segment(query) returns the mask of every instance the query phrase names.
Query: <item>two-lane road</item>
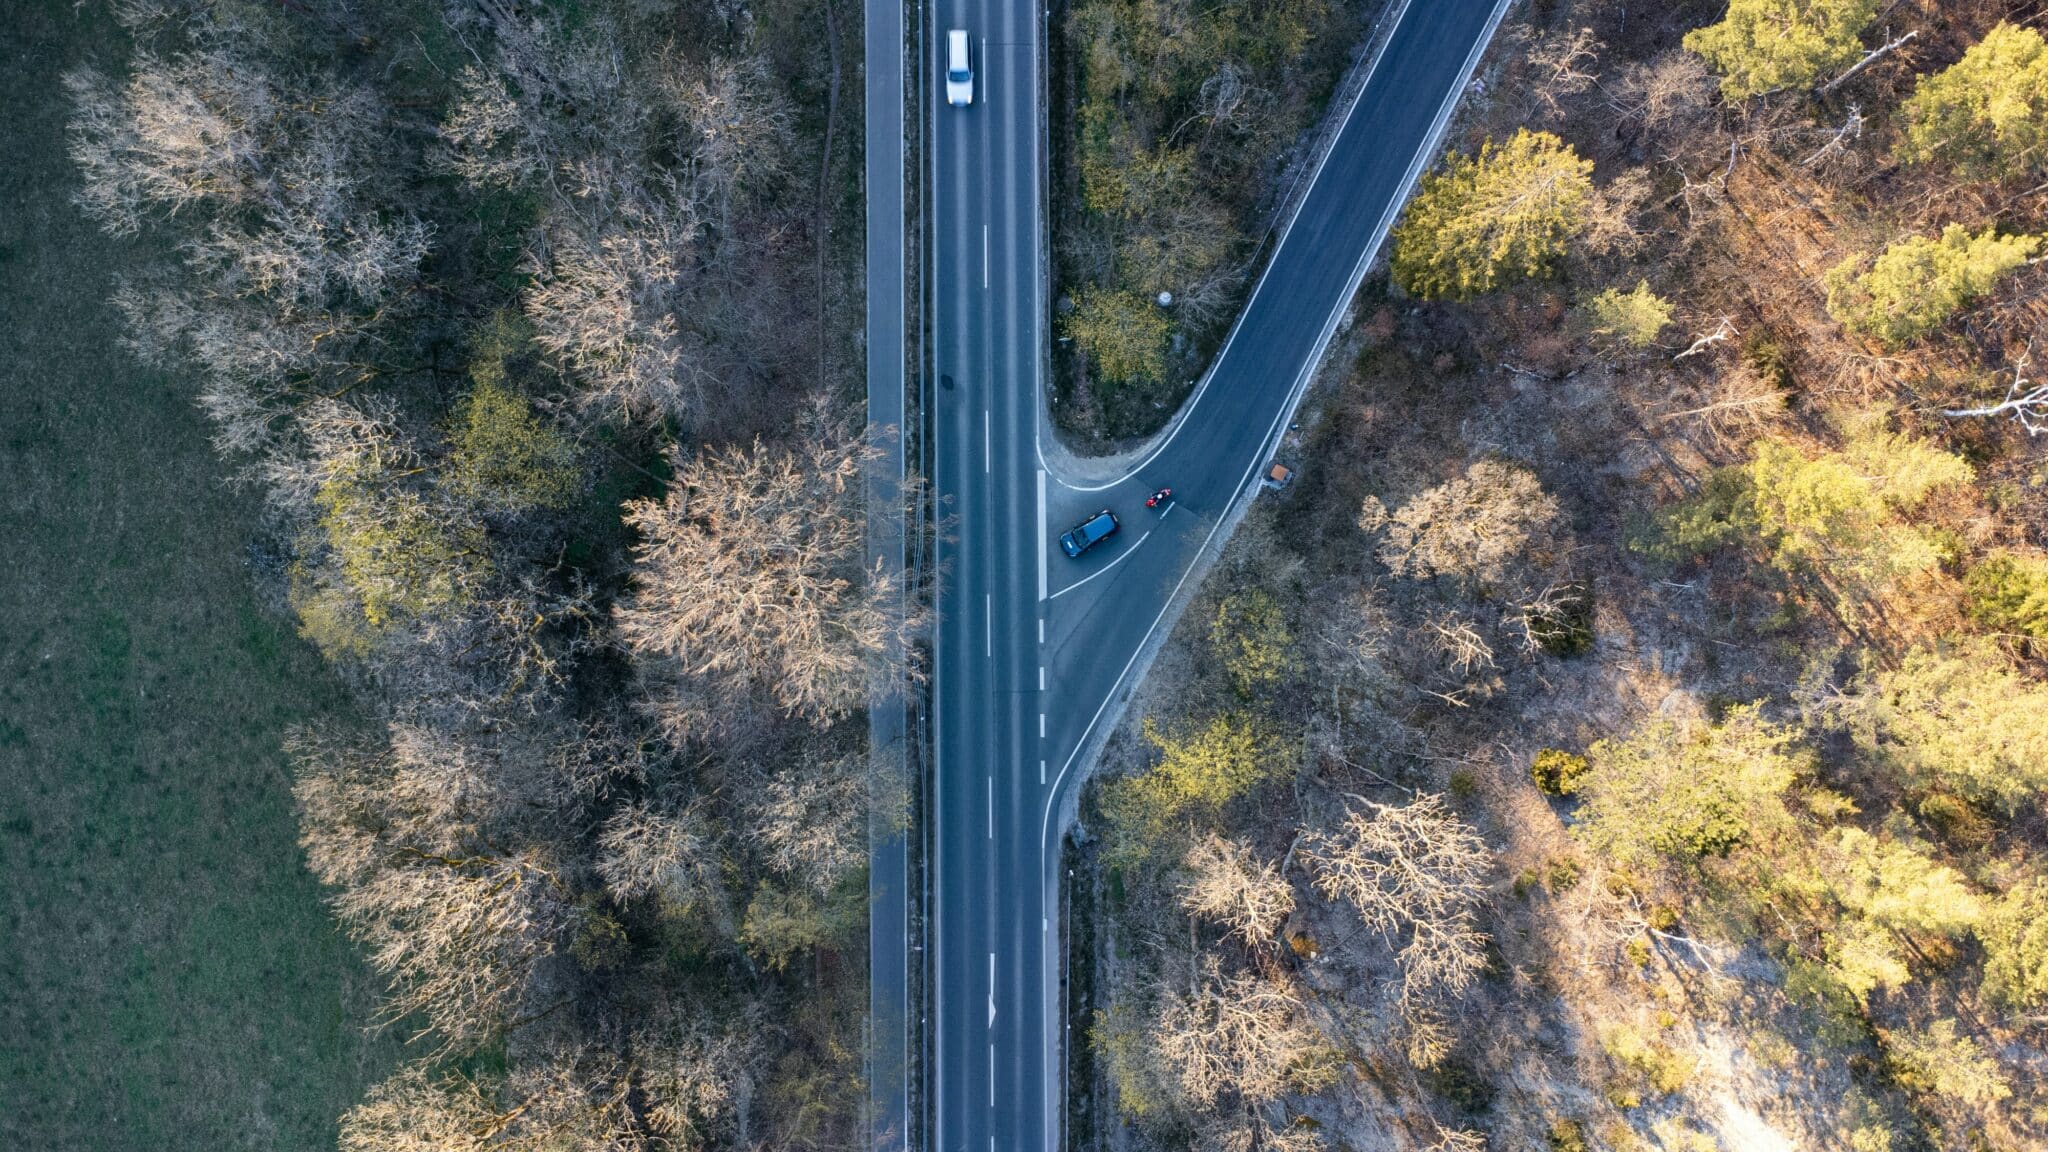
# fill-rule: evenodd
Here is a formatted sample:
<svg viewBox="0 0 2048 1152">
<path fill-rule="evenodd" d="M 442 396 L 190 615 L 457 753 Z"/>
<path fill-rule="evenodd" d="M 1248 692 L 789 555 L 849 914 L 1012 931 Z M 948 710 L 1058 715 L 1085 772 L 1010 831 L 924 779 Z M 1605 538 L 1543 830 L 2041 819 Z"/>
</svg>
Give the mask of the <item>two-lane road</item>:
<svg viewBox="0 0 2048 1152">
<path fill-rule="evenodd" d="M 1045 309 L 1042 278 L 1041 11 L 1019 0 L 941 0 L 929 15 L 927 75 L 937 78 L 946 29 L 967 28 L 975 46 L 976 100 L 970 108 L 949 108 L 932 82 L 929 220 L 933 368 L 940 380 L 929 393 L 934 485 L 949 526 L 940 539 L 930 836 L 928 1136 L 935 1152 L 1057 1149 L 1064 1097 L 1057 870 L 1062 823 L 1082 766 L 1114 719 L 1184 589 L 1239 517 L 1263 464 L 1444 126 L 1508 0 L 1409 0 L 1236 328 L 1177 429 L 1127 475 L 1107 485 L 1066 481 L 1046 467 L 1040 452 Z M 1102 506 L 1118 511 L 1124 531 L 1075 562 L 1058 553 L 1057 534 Z M 1144 494 L 1170 484 L 1179 499 L 1163 511 L 1143 508 Z"/>
<path fill-rule="evenodd" d="M 936 762 L 932 796 L 930 963 L 932 1148 L 1045 1148 L 1057 1137 L 1046 1123 L 1058 1087 L 1046 1078 L 1042 1053 L 1049 1027 L 1042 988 L 1038 880 L 1047 870 L 1033 828 L 1044 794 L 1036 766 L 1049 756 L 1044 729 L 1045 676 L 1035 555 L 1037 494 L 1034 486 L 1040 315 L 1038 13 L 1030 4 L 988 5 L 946 0 L 937 6 L 927 43 L 942 51 L 947 28 L 968 29 L 974 46 L 975 103 L 931 110 L 932 346 L 941 381 L 931 400 L 934 478 L 950 528 L 942 546 L 934 699 Z"/>
</svg>

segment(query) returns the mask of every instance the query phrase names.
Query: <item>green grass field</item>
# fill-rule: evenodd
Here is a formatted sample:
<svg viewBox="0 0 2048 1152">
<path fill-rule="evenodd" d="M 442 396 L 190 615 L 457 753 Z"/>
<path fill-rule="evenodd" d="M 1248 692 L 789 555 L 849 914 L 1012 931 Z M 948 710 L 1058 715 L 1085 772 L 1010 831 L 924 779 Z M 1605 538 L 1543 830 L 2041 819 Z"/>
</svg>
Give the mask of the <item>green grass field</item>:
<svg viewBox="0 0 2048 1152">
<path fill-rule="evenodd" d="M 397 1058 L 394 1041 L 366 1033 L 375 986 L 352 947 L 338 936 L 297 848 L 280 732 L 293 721 L 350 715 L 346 694 L 289 626 L 257 605 L 244 562 L 256 511 L 251 498 L 226 488 L 185 383 L 141 370 L 117 343 L 118 318 L 105 299 L 131 248 L 102 237 L 67 201 L 75 181 L 63 148 L 62 69 L 91 56 L 119 60 L 119 30 L 95 10 L 64 0 L 26 0 L 0 21 L 0 136 L 7 161 L 0 165 L 0 967 L 0 1148 L 28 1150 L 331 1149 L 336 1117 Z"/>
</svg>

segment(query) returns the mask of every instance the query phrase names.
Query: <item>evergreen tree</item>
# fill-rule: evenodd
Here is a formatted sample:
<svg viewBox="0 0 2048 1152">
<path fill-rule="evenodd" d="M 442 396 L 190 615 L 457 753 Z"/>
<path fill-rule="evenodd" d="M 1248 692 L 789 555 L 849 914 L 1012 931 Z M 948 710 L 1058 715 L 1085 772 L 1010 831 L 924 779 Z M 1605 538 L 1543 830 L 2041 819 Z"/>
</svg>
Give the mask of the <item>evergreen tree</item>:
<svg viewBox="0 0 2048 1152">
<path fill-rule="evenodd" d="M 1666 511 L 1647 550 L 1674 561 L 1731 543 L 1747 543 L 1764 548 L 1773 566 L 1793 576 L 1816 577 L 1844 594 L 1857 597 L 1882 593 L 1901 578 L 1934 567 L 1942 557 L 1932 537 L 1901 519 L 1938 487 L 1969 482 L 1973 474 L 1967 462 L 1918 440 L 1888 432 L 1873 418 L 1851 427 L 1844 449 L 1811 457 L 1785 441 L 1761 441 L 1751 462 L 1717 471 L 1697 496 Z"/>
<path fill-rule="evenodd" d="M 1557 136 L 1521 130 L 1503 146 L 1488 141 L 1477 158 L 1451 154 L 1443 171 L 1427 176 L 1394 235 L 1393 275 L 1405 290 L 1426 298 L 1464 299 L 1547 273 L 1564 252 L 1567 243 L 1587 228 L 1596 193 L 1591 182 L 1592 162 L 1581 158 Z"/>
<path fill-rule="evenodd" d="M 1909 162 L 1946 161 L 1967 174 L 1997 179 L 2017 176 L 2040 168 L 2048 158 L 2048 45 L 2036 30 L 2000 23 L 1950 68 L 1921 80 L 1915 93 L 1901 106 L 1900 117 L 1905 136 L 1901 157 Z"/>
<path fill-rule="evenodd" d="M 1966 606 L 1970 617 L 1983 627 L 1999 632 L 2048 641 L 2048 558 L 2011 552 L 1997 552 L 1975 566 L 1965 578 Z"/>
<path fill-rule="evenodd" d="M 1781 799 L 1800 775 L 1810 771 L 1811 755 L 1796 747 L 1794 731 L 1763 719 L 1757 705 L 1735 707 L 1721 724 L 1685 723 L 1666 717 L 1653 718 L 1626 739 L 1598 741 L 1589 751 L 1590 770 L 1578 791 L 1584 800 L 1574 832 L 1585 844 L 1625 867 L 1650 869 L 1662 862 L 1693 864 L 1769 837 L 1789 827 L 1790 817 Z"/>
<path fill-rule="evenodd" d="M 2025 264 L 2041 245 L 2038 236 L 1999 236 L 1993 227 L 1973 236 L 1960 224 L 1950 224 L 1938 240 L 1918 236 L 1894 244 L 1866 268 L 1867 254 L 1854 254 L 1830 270 L 1826 276 L 1828 312 L 1851 330 L 1896 347 L 1932 332 L 1970 303 L 1991 290 L 2002 277 Z"/>
<path fill-rule="evenodd" d="M 1685 48 L 1701 56 L 1722 75 L 1722 92 L 1727 98 L 1738 101 L 1786 88 L 1811 84 L 1855 62 L 1861 52 L 1860 35 L 1882 6 L 1881 0 L 1732 0 L 1722 21 L 1687 33 L 1683 41 Z"/>
<path fill-rule="evenodd" d="M 1973 927 L 1982 916 L 1981 904 L 1959 874 L 1908 845 L 1882 839 L 1853 826 L 1835 829 L 1827 870 L 1838 900 L 1850 910 L 1885 929 L 1909 936 L 1957 937 Z"/>
<path fill-rule="evenodd" d="M 1864 748 L 1898 769 L 1915 787 L 1944 787 L 1972 800 L 1992 804 L 2011 812 L 2036 801 L 2048 784 L 2048 689 L 2012 670 L 1995 646 L 1982 642 L 1941 650 L 1924 650 L 1910 654 L 1893 670 L 1878 670 L 1863 677 L 1853 693 L 1834 706 Z"/>
<path fill-rule="evenodd" d="M 1116 782 L 1106 791 L 1104 802 L 1116 842 L 1111 854 L 1128 863 L 1148 857 L 1182 814 L 1193 812 L 1214 813 L 1272 775 L 1279 763 L 1278 750 L 1269 731 L 1248 714 L 1233 712 L 1219 715 L 1205 723 L 1167 732 L 1149 720 L 1143 726 L 1144 738 L 1160 755 L 1151 770 Z"/>
<path fill-rule="evenodd" d="M 2035 877 L 2017 883 L 1993 907 L 1978 931 L 1985 950 L 1984 989 L 1989 1001 L 2011 1011 L 2030 1011 L 2048 1003 L 2048 879 Z"/>
<path fill-rule="evenodd" d="M 1898 1031 L 1885 1034 L 1893 1070 L 1903 1085 L 1973 1107 L 1985 1107 L 2012 1096 L 2012 1087 L 1997 1063 L 1974 1039 L 1960 1032 L 1955 1018 L 1938 1020 L 1923 1031 Z"/>
</svg>

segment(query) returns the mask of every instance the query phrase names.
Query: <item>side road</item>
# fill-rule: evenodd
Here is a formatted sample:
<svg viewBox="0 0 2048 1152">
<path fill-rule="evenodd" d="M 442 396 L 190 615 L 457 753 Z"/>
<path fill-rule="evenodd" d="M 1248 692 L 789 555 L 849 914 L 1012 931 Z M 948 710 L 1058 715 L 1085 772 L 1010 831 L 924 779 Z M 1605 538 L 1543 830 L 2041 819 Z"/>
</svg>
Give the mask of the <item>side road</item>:
<svg viewBox="0 0 2048 1152">
<path fill-rule="evenodd" d="M 864 8 L 867 426 L 883 454 L 868 479 L 867 502 L 867 562 L 899 578 L 903 574 L 906 538 L 902 485 L 905 475 L 905 111 L 905 0 L 866 0 Z M 909 1072 L 908 833 L 900 818 L 908 785 L 907 702 L 900 686 L 870 701 L 870 777 L 868 1123 L 873 1149 L 906 1152 L 910 1146 Z M 898 596 L 912 594 L 899 582 Z"/>
</svg>

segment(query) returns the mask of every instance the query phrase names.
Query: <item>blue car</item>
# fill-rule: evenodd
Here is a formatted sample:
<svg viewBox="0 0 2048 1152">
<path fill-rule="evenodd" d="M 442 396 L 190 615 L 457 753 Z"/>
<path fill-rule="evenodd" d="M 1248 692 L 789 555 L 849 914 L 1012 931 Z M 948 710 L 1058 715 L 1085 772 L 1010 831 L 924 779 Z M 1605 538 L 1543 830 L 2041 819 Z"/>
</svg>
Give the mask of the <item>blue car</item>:
<svg viewBox="0 0 2048 1152">
<path fill-rule="evenodd" d="M 1120 523 L 1110 510 L 1105 509 L 1062 535 L 1059 542 L 1063 550 L 1070 558 L 1076 558 L 1091 547 L 1119 531 Z"/>
</svg>

